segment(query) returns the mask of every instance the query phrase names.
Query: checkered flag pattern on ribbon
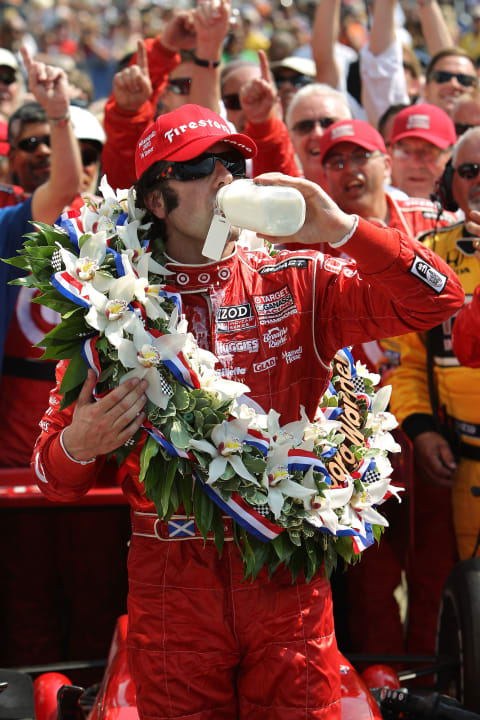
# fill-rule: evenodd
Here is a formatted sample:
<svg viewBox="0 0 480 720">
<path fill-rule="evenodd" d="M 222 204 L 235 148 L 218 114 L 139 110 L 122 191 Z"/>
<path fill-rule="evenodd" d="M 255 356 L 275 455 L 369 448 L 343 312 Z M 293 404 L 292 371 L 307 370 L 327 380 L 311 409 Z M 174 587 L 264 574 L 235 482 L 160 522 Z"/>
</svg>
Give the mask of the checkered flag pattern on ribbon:
<svg viewBox="0 0 480 720">
<path fill-rule="evenodd" d="M 263 504 L 265 505 L 256 505 L 252 506 L 253 508 L 256 512 L 264 517 L 268 517 L 270 513 L 268 504 Z"/>
<path fill-rule="evenodd" d="M 52 256 L 51 261 L 52 266 L 55 271 L 58 272 L 62 269 L 62 258 L 59 249 L 55 250 Z"/>
<path fill-rule="evenodd" d="M 159 371 L 160 378 L 160 382 L 162 391 L 165 395 L 169 396 L 173 395 L 173 390 L 171 386 L 165 379 L 162 373 L 160 372 Z"/>
<path fill-rule="evenodd" d="M 365 483 L 364 484 L 377 482 L 381 477 L 379 473 L 375 470 L 368 470 L 364 475 L 362 478 L 362 483 Z"/>
<path fill-rule="evenodd" d="M 354 391 L 357 393 L 365 393 L 365 386 L 363 378 L 357 375 L 357 376 L 351 378 L 351 381 L 354 387 Z"/>
</svg>

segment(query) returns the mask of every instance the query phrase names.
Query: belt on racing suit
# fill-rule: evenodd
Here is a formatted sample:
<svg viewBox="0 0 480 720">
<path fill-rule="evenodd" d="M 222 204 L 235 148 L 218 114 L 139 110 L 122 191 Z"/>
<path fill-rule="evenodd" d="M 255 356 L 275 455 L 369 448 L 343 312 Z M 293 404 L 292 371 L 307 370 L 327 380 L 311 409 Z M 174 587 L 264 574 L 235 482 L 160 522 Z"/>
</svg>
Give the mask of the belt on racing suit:
<svg viewBox="0 0 480 720">
<path fill-rule="evenodd" d="M 194 540 L 199 539 L 203 541 L 203 536 L 200 532 L 191 516 L 183 515 L 174 515 L 167 521 L 159 519 L 156 513 L 132 511 L 132 535 L 152 538 L 162 541 Z M 232 517 L 222 516 L 224 531 L 224 537 L 225 541 L 233 541 Z M 207 540 L 213 540 L 213 533 L 209 532 L 207 536 Z"/>
<path fill-rule="evenodd" d="M 450 416 L 455 429 L 461 436 L 465 436 L 474 440 L 480 441 L 480 424 L 462 421 L 456 418 Z M 480 445 L 476 445 L 465 442 L 462 440 L 460 443 L 460 455 L 465 458 L 480 461 Z"/>
</svg>

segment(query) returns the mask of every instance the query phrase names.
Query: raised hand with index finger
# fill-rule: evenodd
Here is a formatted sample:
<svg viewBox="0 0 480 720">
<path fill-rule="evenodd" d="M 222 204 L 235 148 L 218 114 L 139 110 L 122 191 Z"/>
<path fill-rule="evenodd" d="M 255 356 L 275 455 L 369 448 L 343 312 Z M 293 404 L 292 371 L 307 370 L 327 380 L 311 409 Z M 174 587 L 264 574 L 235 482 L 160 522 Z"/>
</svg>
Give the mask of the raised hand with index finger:
<svg viewBox="0 0 480 720">
<path fill-rule="evenodd" d="M 264 51 L 260 50 L 258 52 L 261 74 L 259 78 L 255 78 L 244 85 L 241 89 L 239 95 L 242 108 L 248 121 L 255 124 L 265 122 L 277 106 L 277 91 L 270 72 L 267 57 Z"/>
</svg>

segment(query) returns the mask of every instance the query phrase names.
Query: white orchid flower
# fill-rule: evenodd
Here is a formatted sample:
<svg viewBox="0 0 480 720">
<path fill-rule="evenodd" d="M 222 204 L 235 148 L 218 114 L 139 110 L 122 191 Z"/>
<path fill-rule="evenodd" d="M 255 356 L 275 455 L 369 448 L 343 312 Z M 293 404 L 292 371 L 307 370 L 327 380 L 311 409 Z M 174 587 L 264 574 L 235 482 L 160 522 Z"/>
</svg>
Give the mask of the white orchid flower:
<svg viewBox="0 0 480 720">
<path fill-rule="evenodd" d="M 222 401 L 238 397 L 249 391 L 249 387 L 242 383 L 222 378 L 220 374 L 216 371 L 206 367 L 203 367 L 201 373 L 198 375 L 201 388 L 218 394 Z"/>
<path fill-rule="evenodd" d="M 161 408 L 166 408 L 171 393 L 165 392 L 166 384 L 159 372 L 159 367 L 164 360 L 172 360 L 182 349 L 183 338 L 179 335 L 164 335 L 156 338 L 149 334 L 138 322 L 133 331 L 133 341 L 123 338 L 118 344 L 118 358 L 125 368 L 134 368 L 121 378 L 121 383 L 133 377 L 145 378 L 149 384 L 146 393 L 151 402 Z"/>
<path fill-rule="evenodd" d="M 138 230 L 140 226 L 140 222 L 137 220 L 122 225 L 118 225 L 115 230 L 123 244 L 125 249 L 122 253 L 122 262 L 126 272 L 130 271 L 125 259 L 128 257 L 133 268 L 139 276 L 144 277 L 148 282 L 149 273 L 165 276 L 175 274 L 167 269 L 153 259 L 151 252 L 146 251 L 138 239 Z"/>
<path fill-rule="evenodd" d="M 305 413 L 304 407 L 301 405 L 301 411 L 302 419 L 280 426 L 279 422 L 280 414 L 272 409 L 268 412 L 267 428 L 270 436 L 275 444 L 281 446 L 287 444 L 291 447 L 301 447 L 301 449 L 309 450 L 313 450 L 313 440 L 310 439 L 308 442 L 304 442 L 305 431 L 311 424 Z"/>
<path fill-rule="evenodd" d="M 375 415 L 384 412 L 388 406 L 390 399 L 392 391 L 392 385 L 387 385 L 380 388 L 375 394 L 373 398 L 372 404 L 370 409 L 371 413 Z"/>
<path fill-rule="evenodd" d="M 59 251 L 67 272 L 78 280 L 83 284 L 88 283 L 92 283 L 93 287 L 100 292 L 106 292 L 115 280 L 111 276 L 98 272 L 105 258 L 107 245 L 107 240 L 106 233 L 102 231 L 89 236 L 82 244 L 78 256 L 63 247 L 59 246 Z"/>
<path fill-rule="evenodd" d="M 133 332 L 134 328 L 141 322 L 133 311 L 127 308 L 133 297 L 135 276 L 124 276 L 115 280 L 110 286 L 107 296 L 99 291 L 90 283 L 85 283 L 82 294 L 88 296 L 91 306 L 85 317 L 86 322 L 92 327 L 103 333 L 111 344 L 117 347 L 125 332 Z"/>
<path fill-rule="evenodd" d="M 401 447 L 394 439 L 392 435 L 388 432 L 379 432 L 372 435 L 369 439 L 370 447 L 376 450 L 389 452 L 392 453 L 401 452 Z"/>
<path fill-rule="evenodd" d="M 289 445 L 285 444 L 273 448 L 267 455 L 267 466 L 263 474 L 261 484 L 266 489 L 268 494 L 267 499 L 268 504 L 276 519 L 279 517 L 286 497 L 290 497 L 302 499 L 309 497 L 317 493 L 316 489 L 305 487 L 299 483 L 291 479 L 292 477 L 288 470 L 288 455 Z"/>
<path fill-rule="evenodd" d="M 353 493 L 350 502 L 350 508 L 356 515 L 360 517 L 363 523 L 366 522 L 379 525 L 388 526 L 388 521 L 378 512 L 372 507 L 381 503 L 388 490 L 389 484 L 389 479 L 382 478 L 376 482 L 365 484 L 362 491 Z"/>
<path fill-rule="evenodd" d="M 212 441 L 190 439 L 190 447 L 197 450 L 208 453 L 212 458 L 209 467 L 209 477 L 207 483 L 212 485 L 223 473 L 229 463 L 238 475 L 258 486 L 258 481 L 245 467 L 241 459 L 244 443 L 250 421 L 236 419 L 231 421 L 226 421 L 214 427 L 211 436 Z"/>
<path fill-rule="evenodd" d="M 343 529 L 339 522 L 339 518 L 335 510 L 343 507 L 349 503 L 353 492 L 353 483 L 350 483 L 347 487 L 339 488 L 326 489 L 323 496 L 319 494 L 313 475 L 313 468 L 311 467 L 305 474 L 303 483 L 305 487 L 314 490 L 315 494 L 304 499 L 304 508 L 309 514 L 308 522 L 320 529 L 324 527 L 328 529 L 332 534 L 336 534 L 339 529 Z"/>
<path fill-rule="evenodd" d="M 379 374 L 370 372 L 365 364 L 364 364 L 359 361 L 357 361 L 355 365 L 357 376 L 370 380 L 375 387 L 381 381 L 381 377 Z"/>
</svg>

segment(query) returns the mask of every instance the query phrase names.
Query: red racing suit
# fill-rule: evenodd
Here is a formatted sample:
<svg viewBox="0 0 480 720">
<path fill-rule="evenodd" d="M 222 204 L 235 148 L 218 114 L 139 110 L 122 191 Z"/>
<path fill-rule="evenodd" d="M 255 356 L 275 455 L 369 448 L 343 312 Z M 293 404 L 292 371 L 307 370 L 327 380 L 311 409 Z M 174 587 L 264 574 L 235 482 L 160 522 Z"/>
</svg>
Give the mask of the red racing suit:
<svg viewBox="0 0 480 720">
<path fill-rule="evenodd" d="M 340 720 L 340 680 L 329 585 L 319 574 L 308 586 L 301 577 L 293 585 L 287 572 L 280 567 L 269 581 L 264 569 L 253 583 L 242 583 L 243 565 L 236 547 L 230 542 L 220 559 L 212 542 L 174 536 L 158 521 L 138 479 L 138 461 L 133 453 L 123 467 L 123 487 L 132 507 L 133 532 L 129 560 L 129 660 L 137 691 L 140 718 L 275 720 Z M 301 403 L 312 418 L 330 376 L 330 361 L 339 347 L 431 326 L 453 313 L 464 300 L 456 275 L 433 253 L 395 230 L 379 229 L 360 219 L 358 227 L 344 249 L 358 261 L 345 261 L 311 251 L 292 253 L 285 251 L 272 258 L 263 252 L 238 250 L 219 262 L 196 265 L 170 265 L 174 284 L 181 293 L 189 325 L 200 344 L 217 352 L 221 375 L 248 383 L 251 398 L 265 409 L 276 408 L 283 424 L 298 418 Z M 59 383 L 63 370 L 59 363 L 57 387 L 43 421 L 43 431 L 32 460 L 42 491 L 51 498 L 69 500 L 88 491 L 102 467 L 103 457 L 85 465 L 67 458 L 60 444 L 60 431 L 71 422 L 73 407 L 59 411 Z"/>
<path fill-rule="evenodd" d="M 465 305 L 460 311 L 456 317 L 452 332 L 453 351 L 460 364 L 465 366 L 478 368 L 480 365 L 480 284 L 474 291 L 471 302 Z"/>
</svg>

